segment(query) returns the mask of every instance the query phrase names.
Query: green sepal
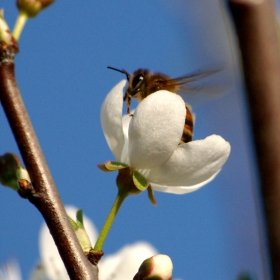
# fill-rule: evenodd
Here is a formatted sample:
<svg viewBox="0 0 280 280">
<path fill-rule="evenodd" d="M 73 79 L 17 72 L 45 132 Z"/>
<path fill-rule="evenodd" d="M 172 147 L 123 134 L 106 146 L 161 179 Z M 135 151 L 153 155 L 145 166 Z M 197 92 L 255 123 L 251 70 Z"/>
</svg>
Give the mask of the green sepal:
<svg viewBox="0 0 280 280">
<path fill-rule="evenodd" d="M 138 171 L 134 170 L 133 175 L 133 182 L 135 186 L 138 190 L 143 191 L 149 186 L 149 184 L 145 177 L 140 173 Z"/>
<path fill-rule="evenodd" d="M 152 188 L 150 184 L 147 189 L 148 193 L 148 197 L 151 203 L 155 206 L 157 206 L 157 202 L 154 194 L 154 190 Z"/>
<path fill-rule="evenodd" d="M 124 163 L 111 161 L 109 161 L 103 164 L 99 164 L 97 165 L 99 169 L 105 172 L 110 172 L 115 171 L 128 167 L 128 165 Z"/>
<path fill-rule="evenodd" d="M 75 231 L 79 229 L 79 228 L 84 229 L 83 218 L 83 213 L 82 209 L 78 209 L 76 213 L 76 221 L 74 221 L 69 215 L 68 217 L 72 226 L 72 227 L 74 230 Z"/>
<path fill-rule="evenodd" d="M 5 155 L 0 156 L 0 183 L 5 186 L 13 189 L 17 191 L 18 189 L 18 170 L 21 166 L 19 168 L 20 162 L 20 161 L 18 157 L 14 154 L 10 153 L 3 154 Z"/>
<path fill-rule="evenodd" d="M 79 209 L 76 213 L 76 222 L 79 228 L 80 228 L 84 229 L 83 218 L 83 213 L 82 209 Z"/>
<path fill-rule="evenodd" d="M 74 231 L 78 230 L 79 227 L 78 226 L 76 222 L 69 216 L 68 217 L 68 218 Z"/>
</svg>

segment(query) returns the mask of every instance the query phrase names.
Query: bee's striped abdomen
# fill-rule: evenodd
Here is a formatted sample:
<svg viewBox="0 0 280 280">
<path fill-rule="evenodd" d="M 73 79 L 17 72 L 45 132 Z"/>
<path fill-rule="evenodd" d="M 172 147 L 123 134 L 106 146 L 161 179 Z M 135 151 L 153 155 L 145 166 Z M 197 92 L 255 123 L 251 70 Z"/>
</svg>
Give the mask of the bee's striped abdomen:
<svg viewBox="0 0 280 280">
<path fill-rule="evenodd" d="M 182 136 L 181 139 L 180 144 L 183 144 L 192 141 L 193 134 L 194 118 L 193 114 L 192 114 L 189 106 L 187 104 L 186 106 L 186 112 L 185 123 Z"/>
</svg>

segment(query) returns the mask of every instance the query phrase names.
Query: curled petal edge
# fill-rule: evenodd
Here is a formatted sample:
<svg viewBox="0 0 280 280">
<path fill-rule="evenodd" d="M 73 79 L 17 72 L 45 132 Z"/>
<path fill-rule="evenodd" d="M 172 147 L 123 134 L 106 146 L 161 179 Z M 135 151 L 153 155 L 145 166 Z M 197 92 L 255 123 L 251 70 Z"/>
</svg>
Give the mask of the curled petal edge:
<svg viewBox="0 0 280 280">
<path fill-rule="evenodd" d="M 152 188 L 157 191 L 174 194 L 181 195 L 193 192 L 199 189 L 210 182 L 217 176 L 220 171 L 219 169 L 219 171 L 207 180 L 206 180 L 203 182 L 196 185 L 190 186 L 167 186 L 151 183 Z"/>
<path fill-rule="evenodd" d="M 156 168 L 150 170 L 149 174 L 147 176 L 148 181 L 157 185 L 167 186 L 190 187 L 196 186 L 205 182 L 218 172 L 226 161 L 230 153 L 230 144 L 220 136 L 216 135 L 212 135 L 202 140 L 198 140 L 184 144 L 178 147 L 170 158 L 162 165 Z"/>
<path fill-rule="evenodd" d="M 121 157 L 122 151 L 124 144 L 124 135 L 122 125 L 122 118 L 123 100 L 124 88 L 126 84 L 126 80 L 122 80 L 109 92 L 102 105 L 101 112 L 101 121 L 103 132 L 109 147 L 113 153 L 117 161 L 121 161 Z"/>
</svg>

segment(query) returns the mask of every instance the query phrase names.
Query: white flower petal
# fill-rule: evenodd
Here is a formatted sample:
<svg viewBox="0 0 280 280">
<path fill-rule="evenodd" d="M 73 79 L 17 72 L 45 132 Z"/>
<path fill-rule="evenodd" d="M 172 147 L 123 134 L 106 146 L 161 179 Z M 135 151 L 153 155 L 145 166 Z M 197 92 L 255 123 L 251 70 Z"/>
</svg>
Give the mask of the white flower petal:
<svg viewBox="0 0 280 280">
<path fill-rule="evenodd" d="M 117 84 L 109 93 L 105 99 L 102 106 L 101 111 L 101 121 L 102 127 L 107 143 L 117 160 L 120 161 L 123 147 L 124 143 L 124 138 L 122 126 L 122 118 L 123 98 L 123 94 L 124 94 L 123 90 L 127 81 L 123 80 Z"/>
<path fill-rule="evenodd" d="M 127 245 L 116 253 L 107 257 L 102 258 L 98 266 L 99 268 L 99 280 L 110 280 L 112 279 L 117 280 L 132 279 L 137 272 L 141 264 L 145 259 L 157 254 L 156 250 L 148 243 L 144 242 L 138 242 L 131 245 Z"/>
<path fill-rule="evenodd" d="M 166 91 L 159 91 L 150 95 L 140 102 L 136 109 L 129 126 L 129 157 L 130 165 L 135 168 L 153 168 L 165 162 L 172 154 L 178 145 L 182 136 L 186 112 L 185 104 L 183 100 L 179 95 Z"/>
<path fill-rule="evenodd" d="M 129 165 L 130 165 L 129 159 L 128 156 L 128 131 L 130 122 L 132 118 L 133 117 L 127 114 L 122 117 L 122 122 L 124 137 L 124 143 L 122 152 L 121 159 L 120 161 Z M 135 111 L 131 111 L 132 115 L 134 112 Z"/>
<path fill-rule="evenodd" d="M 0 271 L 0 279 L 3 280 L 20 280 L 22 279 L 19 265 L 17 261 L 13 259 L 13 260 L 8 261 L 6 264 L 2 265 L 1 264 Z"/>
<path fill-rule="evenodd" d="M 163 165 L 151 170 L 147 178 L 149 181 L 158 185 L 169 186 L 193 186 L 207 183 L 221 168 L 229 156 L 230 150 L 230 144 L 221 137 L 217 135 L 213 135 L 202 140 L 198 140 L 181 145 L 177 147 L 173 154 Z"/>
<path fill-rule="evenodd" d="M 207 180 L 203 181 L 203 182 L 196 185 L 190 186 L 165 186 L 151 183 L 151 185 L 154 190 L 163 192 L 168 193 L 177 194 L 179 195 L 188 193 L 193 192 L 197 190 L 213 180 L 216 177 L 220 170 L 219 171 Z"/>
<path fill-rule="evenodd" d="M 44 222 L 40 232 L 39 243 L 40 248 L 41 263 L 44 268 L 45 274 L 46 272 L 47 279 L 54 280 L 64 280 L 69 279 L 67 272 L 61 259 L 59 253 L 51 235 L 48 228 Z M 97 231 L 91 221 L 84 215 L 84 226 L 93 245 L 97 238 Z M 76 220 L 76 214 L 77 208 L 72 206 L 66 206 L 66 211 L 69 216 L 74 220 Z"/>
<path fill-rule="evenodd" d="M 49 280 L 48 275 L 47 277 L 47 273 L 44 266 L 40 263 L 38 263 L 31 273 L 30 278 L 30 280 Z"/>
</svg>

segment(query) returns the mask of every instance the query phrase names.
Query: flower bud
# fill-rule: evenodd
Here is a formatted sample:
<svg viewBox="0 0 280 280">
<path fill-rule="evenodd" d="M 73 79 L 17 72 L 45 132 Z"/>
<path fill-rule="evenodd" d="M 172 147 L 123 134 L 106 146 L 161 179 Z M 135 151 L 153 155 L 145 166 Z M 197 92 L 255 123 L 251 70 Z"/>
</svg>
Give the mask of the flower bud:
<svg viewBox="0 0 280 280">
<path fill-rule="evenodd" d="M 18 177 L 18 173 L 20 168 L 20 161 L 18 157 L 14 154 L 10 153 L 3 154 L 5 155 L 0 156 L 0 183 L 5 186 L 11 188 L 15 190 L 18 190 L 18 180 L 26 178 Z"/>
<path fill-rule="evenodd" d="M 82 248 L 83 252 L 84 252 L 88 253 L 92 248 L 91 242 L 86 231 L 84 227 L 83 218 L 83 213 L 81 209 L 79 209 L 76 213 L 76 221 L 74 221 L 69 215 L 68 217 L 72 226 L 73 230 L 74 230 L 78 240 Z"/>
<path fill-rule="evenodd" d="M 31 181 L 28 171 L 23 167 L 19 164 L 17 167 L 16 175 L 18 180 L 25 180 L 31 183 Z"/>
<path fill-rule="evenodd" d="M 172 279 L 172 275 L 173 265 L 171 260 L 168 255 L 159 254 L 145 260 L 141 265 L 139 269 L 137 274 L 134 276 L 133 280 L 147 280 L 151 279 L 156 280 L 170 280 Z"/>
<path fill-rule="evenodd" d="M 33 189 L 30 177 L 28 172 L 24 167 L 19 164 L 17 168 L 16 174 L 17 178 L 18 191 L 19 195 L 23 198 L 27 198 L 29 194 Z"/>
<path fill-rule="evenodd" d="M 54 2 L 54 0 L 17 0 L 17 6 L 20 12 L 24 13 L 29 17 L 34 17 L 42 10 Z"/>
</svg>

